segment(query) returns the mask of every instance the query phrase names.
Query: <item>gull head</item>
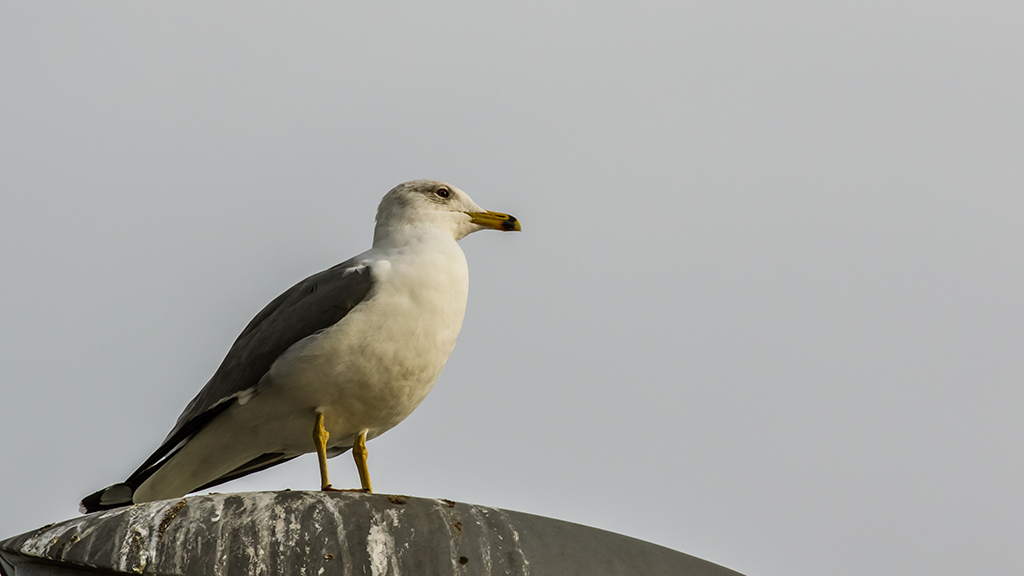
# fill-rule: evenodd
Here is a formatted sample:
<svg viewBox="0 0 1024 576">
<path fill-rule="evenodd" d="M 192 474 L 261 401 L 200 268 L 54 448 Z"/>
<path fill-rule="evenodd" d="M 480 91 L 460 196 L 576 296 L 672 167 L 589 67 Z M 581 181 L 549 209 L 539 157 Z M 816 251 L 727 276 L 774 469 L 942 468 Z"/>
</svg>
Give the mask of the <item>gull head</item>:
<svg viewBox="0 0 1024 576">
<path fill-rule="evenodd" d="M 374 245 L 404 236 L 426 234 L 440 234 L 458 240 L 473 232 L 484 229 L 494 229 L 504 231 L 521 231 L 521 226 L 518 220 L 511 215 L 482 209 L 463 191 L 447 183 L 434 180 L 415 180 L 398 185 L 384 196 L 378 208 L 374 237 Z"/>
</svg>

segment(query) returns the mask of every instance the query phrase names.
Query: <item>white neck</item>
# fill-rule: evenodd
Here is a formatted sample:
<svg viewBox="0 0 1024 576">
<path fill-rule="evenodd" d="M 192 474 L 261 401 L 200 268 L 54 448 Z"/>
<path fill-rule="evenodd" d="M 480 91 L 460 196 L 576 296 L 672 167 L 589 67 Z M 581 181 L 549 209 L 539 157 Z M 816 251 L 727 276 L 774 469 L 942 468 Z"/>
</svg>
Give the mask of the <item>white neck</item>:
<svg viewBox="0 0 1024 576">
<path fill-rule="evenodd" d="M 426 242 L 448 241 L 452 242 L 456 241 L 449 233 L 436 227 L 422 224 L 395 224 L 383 225 L 379 222 L 375 228 L 373 242 L 373 249 L 379 249 L 396 248 Z"/>
</svg>

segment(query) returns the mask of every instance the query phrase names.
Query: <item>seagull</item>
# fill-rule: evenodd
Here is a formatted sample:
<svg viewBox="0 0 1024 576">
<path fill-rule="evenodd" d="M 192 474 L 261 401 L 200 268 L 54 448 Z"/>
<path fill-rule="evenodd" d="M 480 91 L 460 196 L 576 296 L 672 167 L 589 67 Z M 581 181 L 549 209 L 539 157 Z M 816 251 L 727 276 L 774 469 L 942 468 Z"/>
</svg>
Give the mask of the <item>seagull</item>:
<svg viewBox="0 0 1024 576">
<path fill-rule="evenodd" d="M 521 231 L 519 220 L 507 214 L 483 210 L 463 191 L 442 181 L 416 180 L 398 185 L 384 196 L 377 211 L 372 247 L 356 257 L 302 280 L 269 303 L 241 332 L 212 378 L 183 411 L 172 430 L 152 455 L 126 480 L 89 495 L 81 501 L 80 510 L 87 513 L 144 502 L 181 497 L 280 464 L 309 452 L 317 452 L 322 490 L 334 490 L 328 478 L 327 459 L 352 450 L 363 491 L 372 492 L 365 444 L 403 421 L 429 394 L 455 345 L 464 317 L 468 291 L 468 265 L 457 240 L 479 230 Z"/>
</svg>

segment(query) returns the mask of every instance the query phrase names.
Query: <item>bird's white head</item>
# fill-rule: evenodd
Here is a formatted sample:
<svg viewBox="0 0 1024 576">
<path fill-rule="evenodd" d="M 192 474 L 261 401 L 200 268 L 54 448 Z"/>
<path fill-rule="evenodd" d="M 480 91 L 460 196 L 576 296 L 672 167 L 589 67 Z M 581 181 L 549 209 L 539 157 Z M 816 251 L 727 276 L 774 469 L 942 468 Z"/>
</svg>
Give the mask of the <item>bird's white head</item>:
<svg viewBox="0 0 1024 576">
<path fill-rule="evenodd" d="M 516 218 L 507 214 L 483 210 L 463 191 L 447 183 L 433 180 L 415 180 L 398 185 L 384 196 L 378 208 L 374 237 L 374 247 L 393 241 L 400 241 L 401 237 L 440 234 L 458 240 L 473 232 L 487 228 L 505 231 L 519 231 L 522 227 Z"/>
</svg>

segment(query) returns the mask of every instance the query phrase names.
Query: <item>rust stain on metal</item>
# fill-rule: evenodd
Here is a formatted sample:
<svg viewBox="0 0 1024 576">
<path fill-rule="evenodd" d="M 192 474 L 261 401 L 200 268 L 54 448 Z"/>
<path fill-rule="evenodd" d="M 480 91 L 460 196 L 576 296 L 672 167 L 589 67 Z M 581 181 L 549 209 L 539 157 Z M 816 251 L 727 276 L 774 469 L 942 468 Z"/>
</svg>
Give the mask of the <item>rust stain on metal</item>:
<svg viewBox="0 0 1024 576">
<path fill-rule="evenodd" d="M 469 562 L 469 558 L 465 556 L 460 556 L 459 561 L 460 564 L 465 565 Z"/>
<path fill-rule="evenodd" d="M 167 530 L 170 524 L 178 514 L 187 504 L 186 500 L 182 499 L 166 511 L 158 526 L 158 539 L 162 538 Z"/>
<path fill-rule="evenodd" d="M 457 505 L 454 501 L 446 499 L 440 499 L 440 501 L 444 503 L 448 508 L 453 508 Z"/>
<path fill-rule="evenodd" d="M 388 501 L 392 504 L 399 505 L 403 505 L 407 503 L 409 496 L 397 495 L 387 495 Z"/>
<path fill-rule="evenodd" d="M 458 531 L 459 536 L 463 535 L 462 534 L 463 529 L 463 525 L 460 521 L 456 521 L 453 523 L 453 527 Z"/>
<path fill-rule="evenodd" d="M 325 554 L 324 559 L 326 560 L 330 560 L 334 558 L 335 556 L 332 554 Z"/>
</svg>

